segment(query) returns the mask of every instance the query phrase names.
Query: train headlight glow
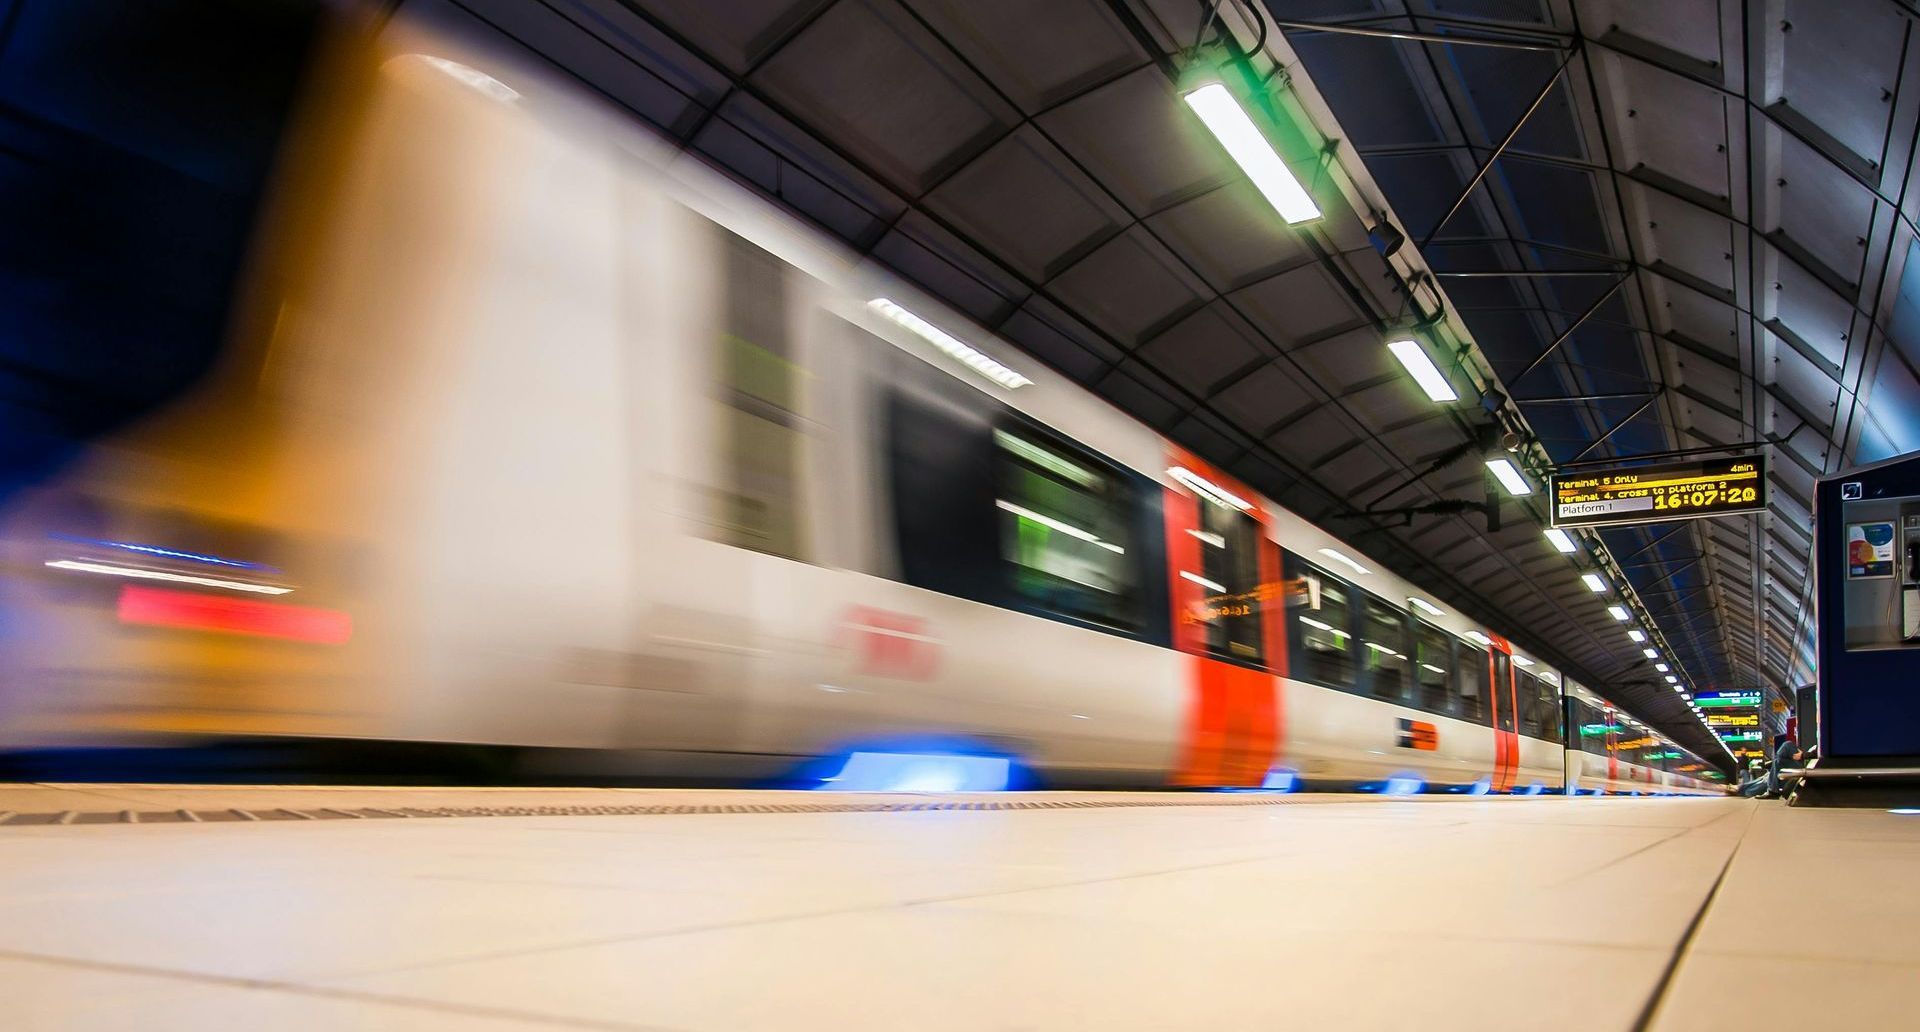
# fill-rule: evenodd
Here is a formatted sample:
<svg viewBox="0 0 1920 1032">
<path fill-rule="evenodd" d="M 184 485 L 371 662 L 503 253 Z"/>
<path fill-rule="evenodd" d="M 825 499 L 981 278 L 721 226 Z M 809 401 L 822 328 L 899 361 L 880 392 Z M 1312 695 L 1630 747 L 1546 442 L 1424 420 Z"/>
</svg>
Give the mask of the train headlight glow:
<svg viewBox="0 0 1920 1032">
<path fill-rule="evenodd" d="M 988 356 L 910 311 L 886 298 L 876 298 L 869 301 L 869 307 L 890 321 L 910 331 L 947 355 L 1003 388 L 1011 390 L 1031 384 L 1030 379 Z"/>
</svg>

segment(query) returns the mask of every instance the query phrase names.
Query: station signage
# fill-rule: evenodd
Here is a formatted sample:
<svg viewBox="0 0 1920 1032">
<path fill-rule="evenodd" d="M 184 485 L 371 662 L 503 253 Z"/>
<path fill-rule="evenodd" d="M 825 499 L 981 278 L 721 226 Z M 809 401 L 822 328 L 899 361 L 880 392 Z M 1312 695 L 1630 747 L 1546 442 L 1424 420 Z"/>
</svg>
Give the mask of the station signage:
<svg viewBox="0 0 1920 1032">
<path fill-rule="evenodd" d="M 1550 524 L 1562 528 L 1631 524 L 1729 515 L 1764 510 L 1767 504 L 1766 456 L 1756 454 L 1729 459 L 1604 468 L 1553 474 L 1550 479 Z"/>
<path fill-rule="evenodd" d="M 1709 713 L 1704 718 L 1707 725 L 1714 728 L 1758 728 L 1760 724 L 1759 714 Z"/>
<path fill-rule="evenodd" d="M 1761 738 L 1761 733 L 1757 730 L 1743 731 L 1720 733 L 1719 737 L 1726 742 L 1758 742 Z"/>
<path fill-rule="evenodd" d="M 1694 702 L 1703 709 L 1716 708 L 1757 708 L 1760 704 L 1760 695 L 1756 693 L 1728 692 L 1702 692 L 1694 694 Z"/>
</svg>

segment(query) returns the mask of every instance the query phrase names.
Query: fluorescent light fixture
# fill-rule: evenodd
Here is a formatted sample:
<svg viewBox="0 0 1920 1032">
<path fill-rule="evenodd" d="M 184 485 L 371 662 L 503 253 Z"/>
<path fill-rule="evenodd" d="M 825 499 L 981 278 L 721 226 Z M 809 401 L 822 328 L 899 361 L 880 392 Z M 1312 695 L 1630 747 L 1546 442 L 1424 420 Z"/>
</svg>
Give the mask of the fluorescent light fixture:
<svg viewBox="0 0 1920 1032">
<path fill-rule="evenodd" d="M 1388 342 L 1387 347 L 1432 401 L 1442 403 L 1457 401 L 1458 395 L 1444 375 L 1417 340 L 1409 337 Z"/>
<path fill-rule="evenodd" d="M 1511 460 L 1504 458 L 1498 458 L 1485 461 L 1487 468 L 1512 496 L 1524 496 L 1532 493 L 1532 488 Z"/>
<path fill-rule="evenodd" d="M 276 595 L 287 594 L 294 589 L 263 584 L 118 565 L 106 563 L 68 559 L 49 561 L 44 566 L 57 569 L 137 579 L 173 582 L 260 594 Z"/>
<path fill-rule="evenodd" d="M 1184 99 L 1283 219 L 1291 225 L 1319 218 L 1321 213 L 1312 198 L 1224 84 L 1214 81 L 1185 94 Z"/>
<path fill-rule="evenodd" d="M 1322 556 L 1345 565 L 1358 574 L 1365 575 L 1371 572 L 1352 558 L 1333 548 L 1321 548 L 1317 550 Z"/>
<path fill-rule="evenodd" d="M 1419 665 L 1424 669 L 1437 674 L 1445 675 L 1447 671 L 1442 668 L 1424 662 Z"/>
<path fill-rule="evenodd" d="M 1226 589 L 1224 585 L 1190 572 L 1182 570 L 1179 575 L 1183 578 L 1219 593 L 1225 593 Z"/>
<path fill-rule="evenodd" d="M 1643 655 L 1649 659 L 1659 659 L 1659 653 L 1654 648 L 1645 648 L 1643 651 Z"/>
<path fill-rule="evenodd" d="M 1670 669 L 1668 665 L 1662 662 L 1663 663 L 1656 663 L 1655 666 L 1656 670 L 1662 673 L 1667 673 Z"/>
<path fill-rule="evenodd" d="M 1002 387 L 1010 390 L 1032 384 L 1030 379 L 988 356 L 910 311 L 886 298 L 876 298 L 869 301 L 869 307 L 884 317 L 920 337 L 940 351 Z"/>
<path fill-rule="evenodd" d="M 1618 621 L 1624 622 L 1630 620 L 1630 614 L 1626 608 L 1619 605 L 1613 605 L 1608 607 L 1608 611 L 1611 616 Z"/>
<path fill-rule="evenodd" d="M 1047 516 L 1005 500 L 996 500 L 998 507 L 1019 517 L 1060 532 L 1074 538 L 1085 541 L 1119 554 L 1125 554 L 1124 548 L 1100 538 L 1096 535 L 1084 529 Z"/>
<path fill-rule="evenodd" d="M 1205 497 L 1221 505 L 1249 512 L 1254 508 L 1253 504 L 1199 476 L 1183 467 L 1172 467 L 1167 470 L 1168 475 L 1177 481 Z"/>
<path fill-rule="evenodd" d="M 1545 536 L 1560 553 L 1573 553 L 1577 551 L 1577 545 L 1565 530 L 1555 527 L 1549 527 L 1544 532 Z"/>
<path fill-rule="evenodd" d="M 1637 643 L 1644 643 L 1647 639 L 1645 633 L 1637 629 L 1631 629 L 1627 632 L 1629 639 Z"/>
<path fill-rule="evenodd" d="M 1490 638 L 1483 633 L 1476 630 L 1471 630 L 1466 633 L 1466 637 L 1484 646 L 1490 646 L 1492 643 Z"/>
<path fill-rule="evenodd" d="M 1411 606 L 1433 617 L 1440 617 L 1445 615 L 1445 611 L 1420 597 L 1409 597 L 1408 602 Z"/>
<path fill-rule="evenodd" d="M 1534 660 L 1518 655 L 1512 657 L 1515 664 L 1522 667 L 1530 667 L 1536 664 Z"/>
<path fill-rule="evenodd" d="M 1679 681 L 1678 677 L 1669 673 L 1665 678 L 1669 684 L 1677 685 Z"/>
<path fill-rule="evenodd" d="M 1583 582 L 1595 593 L 1603 593 L 1608 590 L 1605 580 L 1596 573 L 1589 572 L 1581 574 Z"/>
</svg>

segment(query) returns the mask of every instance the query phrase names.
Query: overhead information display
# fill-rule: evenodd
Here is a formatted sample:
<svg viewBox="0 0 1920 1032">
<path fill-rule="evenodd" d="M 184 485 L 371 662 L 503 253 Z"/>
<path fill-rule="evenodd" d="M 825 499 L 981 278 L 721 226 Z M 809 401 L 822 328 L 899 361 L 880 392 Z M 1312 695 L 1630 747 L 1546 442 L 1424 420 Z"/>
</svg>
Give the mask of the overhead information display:
<svg viewBox="0 0 1920 1032">
<path fill-rule="evenodd" d="M 1558 527 L 1606 526 L 1729 515 L 1764 510 L 1767 504 L 1766 458 L 1759 454 L 1735 458 L 1556 473 L 1550 478 L 1551 526 Z"/>
</svg>

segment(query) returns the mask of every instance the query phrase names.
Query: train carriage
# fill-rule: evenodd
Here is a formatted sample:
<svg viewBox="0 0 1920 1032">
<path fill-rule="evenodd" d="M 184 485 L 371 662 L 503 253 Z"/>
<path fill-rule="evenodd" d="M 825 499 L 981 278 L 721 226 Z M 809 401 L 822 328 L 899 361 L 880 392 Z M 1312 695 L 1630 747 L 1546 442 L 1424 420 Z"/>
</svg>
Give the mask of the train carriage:
<svg viewBox="0 0 1920 1032">
<path fill-rule="evenodd" d="M 1053 783 L 1532 792 L 1713 791 L 1703 764 L 1353 547 L 1274 503 L 754 195 L 512 60 L 480 58 L 396 24 L 374 54 L 354 53 L 317 101 L 225 364 L 199 390 L 18 500 L 4 519 L 0 747 L 170 741 L 182 736 L 284 735 L 616 750 L 680 769 L 762 777 L 855 752 L 992 756 Z"/>
</svg>

